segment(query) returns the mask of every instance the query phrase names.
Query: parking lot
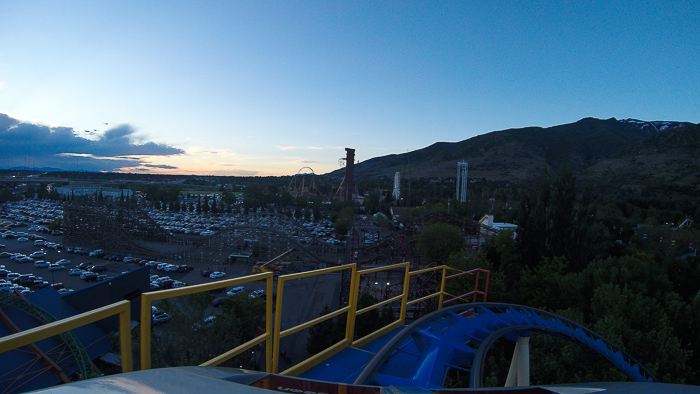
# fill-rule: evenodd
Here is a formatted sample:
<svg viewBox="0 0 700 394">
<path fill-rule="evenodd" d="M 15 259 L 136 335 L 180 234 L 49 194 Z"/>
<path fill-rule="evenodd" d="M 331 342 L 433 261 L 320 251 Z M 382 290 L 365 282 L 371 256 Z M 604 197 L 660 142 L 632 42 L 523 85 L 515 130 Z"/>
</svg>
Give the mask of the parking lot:
<svg viewBox="0 0 700 394">
<path fill-rule="evenodd" d="M 67 259 L 71 262 L 65 265 L 65 269 L 61 270 L 50 271 L 45 267 L 39 268 L 34 266 L 33 262 L 20 263 L 7 256 L 0 258 L 0 264 L 4 265 L 6 270 L 21 274 L 32 274 L 37 277 L 41 277 L 50 284 L 61 283 L 67 288 L 75 290 L 94 284 L 81 279 L 77 276 L 70 276 L 68 271 L 82 263 L 93 265 L 106 265 L 106 271 L 99 273 L 111 277 L 139 268 L 139 264 L 110 261 L 84 254 L 77 254 L 69 252 L 64 248 L 52 249 L 45 246 L 34 245 L 34 240 L 21 241 L 22 237 L 15 238 L 4 238 L 0 240 L 0 244 L 5 246 L 0 252 L 13 253 L 20 253 L 28 256 L 37 251 L 44 251 L 44 256 L 32 259 L 36 261 L 41 260 L 52 263 L 56 262 L 62 259 Z M 189 285 L 214 282 L 211 278 L 202 276 L 199 271 L 191 271 L 186 273 L 178 272 L 163 272 L 151 267 L 151 273 L 163 276 L 168 276 L 173 279 L 184 282 Z M 30 226 L 15 227 L 11 230 L 15 233 L 24 233 L 43 237 L 47 243 L 53 243 L 62 244 L 62 235 L 41 234 L 28 231 Z M 226 276 L 218 279 L 250 275 L 250 268 L 242 265 L 226 267 Z M 255 290 L 258 286 L 252 285 L 251 290 Z"/>
<path fill-rule="evenodd" d="M 126 272 L 140 268 L 138 264 L 107 260 L 103 258 L 70 252 L 65 248 L 48 248 L 46 243 L 63 244 L 63 235 L 37 231 L 37 226 L 26 217 L 24 222 L 15 221 L 13 227 L 1 229 L 3 233 L 9 230 L 17 236 L 0 239 L 0 244 L 5 245 L 0 251 L 8 254 L 0 260 L 7 271 L 20 274 L 31 274 L 42 279 L 50 284 L 59 283 L 68 289 L 78 290 L 96 283 L 81 280 L 79 276 L 70 276 L 68 271 L 82 263 L 104 265 L 106 270 L 100 273 L 108 279 Z M 326 304 L 333 309 L 337 308 L 340 289 L 340 274 L 331 274 L 320 277 L 290 281 L 285 287 L 282 327 L 284 329 L 318 317 L 319 313 Z M 226 275 L 216 279 L 201 275 L 199 268 L 189 272 L 165 272 L 150 268 L 151 274 L 170 277 L 175 280 L 184 282 L 188 285 L 210 283 L 220 280 L 252 275 L 252 267 L 246 263 L 216 266 Z M 9 254 L 19 253 L 28 256 L 37 251 L 43 251 L 45 255 L 34 259 L 53 263 L 66 258 L 71 262 L 65 265 L 65 269 L 51 271 L 46 268 L 35 267 L 33 262 L 21 263 L 10 258 Z M 306 357 L 305 339 L 295 336 L 283 338 L 283 346 L 294 361 Z M 245 284 L 245 293 L 252 293 L 265 288 L 264 280 Z M 45 240 L 45 245 L 34 245 L 37 237 Z M 128 257 L 130 251 L 119 251 Z M 51 208 L 44 208 L 44 212 L 50 212 Z M 177 264 L 189 264 L 186 260 Z M 56 214 L 61 214 L 57 209 Z"/>
</svg>

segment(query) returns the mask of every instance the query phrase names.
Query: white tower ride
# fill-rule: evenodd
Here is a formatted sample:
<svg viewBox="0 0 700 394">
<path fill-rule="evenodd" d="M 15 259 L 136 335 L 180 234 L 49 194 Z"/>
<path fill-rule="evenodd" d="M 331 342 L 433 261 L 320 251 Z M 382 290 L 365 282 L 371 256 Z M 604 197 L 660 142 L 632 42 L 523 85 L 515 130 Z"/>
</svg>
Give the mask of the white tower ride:
<svg viewBox="0 0 700 394">
<path fill-rule="evenodd" d="M 394 186 L 392 195 L 394 199 L 398 201 L 400 197 L 400 172 L 396 171 L 394 181 Z"/>
<path fill-rule="evenodd" d="M 466 202 L 467 198 L 467 185 L 468 163 L 464 161 L 458 163 L 458 173 L 457 182 L 456 195 L 457 199 L 461 202 Z"/>
</svg>

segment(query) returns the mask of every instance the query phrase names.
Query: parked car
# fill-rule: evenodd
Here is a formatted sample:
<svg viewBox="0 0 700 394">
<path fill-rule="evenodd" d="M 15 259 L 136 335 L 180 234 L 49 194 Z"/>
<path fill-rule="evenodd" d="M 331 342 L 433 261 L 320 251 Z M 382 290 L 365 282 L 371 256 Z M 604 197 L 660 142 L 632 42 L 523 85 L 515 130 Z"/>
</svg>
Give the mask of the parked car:
<svg viewBox="0 0 700 394">
<path fill-rule="evenodd" d="M 72 262 L 68 259 L 60 259 L 60 260 L 56 262 L 56 264 L 63 265 L 67 265 L 71 263 Z"/>
<path fill-rule="evenodd" d="M 54 289 L 59 290 L 64 288 L 66 287 L 62 284 L 64 283 L 55 283 L 50 286 L 54 288 Z"/>
<path fill-rule="evenodd" d="M 85 271 L 87 272 L 83 272 L 80 276 L 80 280 L 81 279 L 88 281 L 95 281 L 97 277 L 97 274 L 93 272 Z"/>
<path fill-rule="evenodd" d="M 216 271 L 214 272 L 213 272 L 208 276 L 212 279 L 222 278 L 223 277 L 227 275 L 223 272 L 220 272 Z"/>
<path fill-rule="evenodd" d="M 41 260 L 39 260 L 34 262 L 34 266 L 37 268 L 42 268 L 49 267 L 50 264 L 48 262 Z"/>
<path fill-rule="evenodd" d="M 104 265 L 94 265 L 90 268 L 88 268 L 89 271 L 97 273 L 98 272 L 102 272 L 107 270 L 107 267 Z"/>
<path fill-rule="evenodd" d="M 30 257 L 34 258 L 39 257 L 44 257 L 45 255 L 46 254 L 42 251 L 36 251 L 32 253 L 31 252 Z"/>
<path fill-rule="evenodd" d="M 33 282 L 37 279 L 34 275 L 28 274 L 24 275 L 23 275 L 18 278 L 17 283 L 21 286 L 26 286 L 29 284 L 33 284 Z"/>
<path fill-rule="evenodd" d="M 48 270 L 51 271 L 60 270 L 64 270 L 66 269 L 65 266 L 57 264 L 52 264 L 48 266 Z"/>
<path fill-rule="evenodd" d="M 62 288 L 58 290 L 58 293 L 62 295 L 65 294 L 72 293 L 75 291 L 72 289 Z"/>
<path fill-rule="evenodd" d="M 216 318 L 216 315 L 211 315 L 204 319 L 202 324 L 198 323 L 194 323 L 192 327 L 192 328 L 195 332 L 201 328 L 208 328 L 212 326 L 213 322 Z"/>
<path fill-rule="evenodd" d="M 20 277 L 21 275 L 18 273 L 8 273 L 6 276 L 6 280 L 11 281 L 12 281 Z"/>
<path fill-rule="evenodd" d="M 39 280 L 35 280 L 33 286 L 36 289 L 47 287 L 49 286 L 49 283 L 47 281 Z"/>
<path fill-rule="evenodd" d="M 244 292 L 244 290 L 245 290 L 243 286 L 238 286 L 233 288 L 226 293 L 229 296 L 233 296 Z"/>
<path fill-rule="evenodd" d="M 181 281 L 174 281 L 172 284 L 172 288 L 177 288 L 186 286 L 186 283 L 185 283 Z"/>
<path fill-rule="evenodd" d="M 128 256 L 126 257 L 124 257 L 123 260 L 124 263 L 133 263 L 135 259 L 133 258 L 135 257 Z"/>
<path fill-rule="evenodd" d="M 159 285 L 161 289 L 167 289 L 172 288 L 172 286 L 175 281 L 171 279 L 165 279 L 167 280 L 162 280 L 158 282 Z"/>
<path fill-rule="evenodd" d="M 152 324 L 157 326 L 158 325 L 168 322 L 171 320 L 171 316 L 164 312 L 157 312 L 159 313 L 152 314 Z"/>
<path fill-rule="evenodd" d="M 72 276 L 79 276 L 86 271 L 83 270 L 78 268 L 72 268 L 71 270 L 70 268 L 69 275 Z"/>
<path fill-rule="evenodd" d="M 261 290 L 255 290 L 250 293 L 249 296 L 250 299 L 254 299 L 259 297 L 263 297 L 265 294 L 265 290 L 259 289 Z"/>
<path fill-rule="evenodd" d="M 194 268 L 194 267 L 186 265 L 180 265 L 177 269 L 178 272 L 184 272 L 184 273 L 192 271 Z"/>
</svg>

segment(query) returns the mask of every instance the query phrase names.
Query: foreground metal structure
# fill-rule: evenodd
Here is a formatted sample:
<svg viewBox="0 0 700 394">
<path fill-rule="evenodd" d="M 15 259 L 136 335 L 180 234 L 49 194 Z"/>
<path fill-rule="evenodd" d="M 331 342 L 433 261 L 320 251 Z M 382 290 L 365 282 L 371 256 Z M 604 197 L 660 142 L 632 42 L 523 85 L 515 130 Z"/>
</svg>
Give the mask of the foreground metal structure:
<svg viewBox="0 0 700 394">
<path fill-rule="evenodd" d="M 129 373 L 132 369 L 128 306 L 130 301 L 122 301 L 104 308 L 0 339 L 0 353 L 114 314 L 119 314 L 123 374 L 108 376 L 50 388 L 47 393 L 104 390 L 115 392 L 190 392 L 194 390 L 216 391 L 257 392 L 271 390 L 293 392 L 335 392 L 360 393 L 454 391 L 442 387 L 449 370 L 456 369 L 470 374 L 470 387 L 455 390 L 465 392 L 480 392 L 484 362 L 488 350 L 497 339 L 503 338 L 519 342 L 507 384 L 522 386 L 528 384 L 528 359 L 526 338 L 534 331 L 557 336 L 581 345 L 609 361 L 636 383 L 577 385 L 567 392 L 542 386 L 528 388 L 532 393 L 605 391 L 614 392 L 700 392 L 700 388 L 655 383 L 653 376 L 631 357 L 601 337 L 579 325 L 548 312 L 516 305 L 473 302 L 486 299 L 488 271 L 478 270 L 447 276 L 448 267 L 442 266 L 410 272 L 409 262 L 359 271 L 355 265 L 347 265 L 278 277 L 276 311 L 273 316 L 273 297 L 267 297 L 265 332 L 239 346 L 196 367 L 169 368 L 150 371 L 151 324 L 150 306 L 153 301 L 254 281 L 265 280 L 268 294 L 272 294 L 274 285 L 272 272 L 206 284 L 143 294 L 141 301 L 141 371 Z M 308 276 L 329 274 L 345 270 L 350 272 L 351 294 L 347 305 L 326 315 L 284 330 L 280 327 L 285 286 L 288 281 Z M 341 315 L 346 316 L 345 338 L 324 351 L 279 373 L 280 338 Z M 403 270 L 403 291 L 398 295 L 361 310 L 356 309 L 361 277 L 383 270 Z M 398 305 L 398 318 L 388 325 L 362 338 L 355 339 L 354 333 L 356 316 L 391 304 Z M 216 366 L 249 349 L 263 345 L 265 350 L 265 372 L 246 371 Z M 410 278 L 432 271 L 441 274 L 440 287 L 436 292 L 416 299 L 409 299 Z M 456 297 L 445 292 L 445 280 L 457 277 L 482 278 L 482 283 L 475 281 L 474 290 Z M 418 305 L 434 299 L 438 309 L 406 326 L 406 309 L 412 305 Z M 457 301 L 472 302 L 443 308 L 443 305 Z M 513 387 L 514 392 L 523 392 L 524 387 Z"/>
</svg>

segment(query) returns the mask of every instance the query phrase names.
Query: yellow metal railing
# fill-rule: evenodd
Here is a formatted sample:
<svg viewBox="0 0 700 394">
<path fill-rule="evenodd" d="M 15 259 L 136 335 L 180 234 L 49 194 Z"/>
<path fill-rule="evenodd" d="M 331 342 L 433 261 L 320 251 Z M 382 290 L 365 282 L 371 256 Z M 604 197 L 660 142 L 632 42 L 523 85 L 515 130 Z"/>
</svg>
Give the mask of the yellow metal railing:
<svg viewBox="0 0 700 394">
<path fill-rule="evenodd" d="M 130 302 L 125 300 L 74 316 L 40 326 L 0 338 L 0 353 L 8 351 L 60 334 L 114 315 L 119 315 L 119 331 L 121 354 L 122 372 L 131 372 L 133 369 L 133 360 L 132 355 L 130 323 L 131 319 L 130 306 Z"/>
<path fill-rule="evenodd" d="M 294 327 L 281 331 L 282 307 L 284 288 L 284 283 L 290 280 L 299 279 L 312 276 L 332 273 L 347 270 L 351 270 L 351 280 L 350 289 L 356 288 L 357 275 L 356 277 L 356 264 L 344 265 L 296 274 L 285 275 L 278 277 L 276 313 L 273 337 L 273 344 L 272 372 L 277 374 L 279 365 L 280 343 L 280 339 L 309 327 L 345 313 L 348 313 L 345 338 L 329 348 L 313 356 L 299 364 L 281 373 L 295 376 L 307 370 L 315 364 L 332 356 L 347 347 L 352 342 L 350 338 L 354 321 L 354 312 L 357 298 L 357 294 L 351 293 L 348 305 L 335 311 Z"/>
<path fill-rule="evenodd" d="M 444 265 L 438 266 L 409 272 L 409 276 L 411 277 L 425 273 L 442 270 L 442 275 L 440 283 L 440 291 L 417 299 L 412 300 L 406 304 L 407 306 L 411 306 L 435 297 L 439 295 L 438 309 L 441 309 L 443 305 L 443 300 L 445 293 L 446 270 L 448 267 Z"/>
<path fill-rule="evenodd" d="M 403 268 L 405 272 L 402 289 L 402 293 L 392 298 L 382 301 L 360 310 L 357 310 L 353 317 L 353 331 L 354 329 L 354 322 L 357 315 L 363 314 L 390 304 L 400 300 L 401 304 L 399 315 L 399 319 L 355 341 L 351 341 L 351 344 L 360 347 L 403 325 L 405 321 L 406 307 L 408 304 L 408 294 L 410 279 L 410 268 L 409 263 L 405 263 L 397 264 L 388 266 L 362 270 L 357 272 L 358 278 L 353 293 L 359 297 L 359 285 L 361 276 L 383 271 Z"/>
<path fill-rule="evenodd" d="M 201 366 L 216 366 L 241 353 L 261 343 L 266 341 L 266 371 L 271 373 L 271 364 L 270 366 L 272 343 L 272 307 L 273 277 L 272 271 L 259 274 L 238 278 L 219 281 L 207 284 L 195 285 L 180 288 L 144 293 L 141 297 L 141 370 L 151 369 L 151 307 L 153 301 L 188 295 L 221 288 L 223 287 L 240 285 L 245 283 L 262 280 L 266 280 L 266 322 L 266 328 L 265 333 L 227 352 L 201 364 Z"/>
<path fill-rule="evenodd" d="M 262 280 L 266 280 L 266 332 L 237 347 L 200 365 L 203 366 L 216 366 L 253 347 L 265 342 L 266 355 L 265 372 L 277 373 L 279 367 L 280 339 L 340 315 L 347 314 L 345 336 L 342 340 L 321 352 L 282 372 L 282 374 L 296 376 L 352 345 L 359 347 L 405 324 L 407 307 L 439 296 L 438 310 L 445 304 L 455 301 L 465 301 L 468 296 L 482 295 L 485 302 L 490 272 L 480 269 L 464 272 L 447 277 L 446 272 L 449 267 L 443 265 L 410 272 L 409 262 L 358 271 L 355 264 L 345 265 L 301 273 L 279 276 L 277 286 L 276 313 L 273 326 L 273 273 L 269 272 L 205 284 L 145 293 L 141 297 L 140 359 L 142 370 L 151 369 L 151 306 L 154 301 L 192 294 Z M 332 273 L 340 272 L 350 270 L 350 294 L 347 306 L 330 313 L 282 331 L 281 326 L 285 283 L 291 280 Z M 122 301 L 95 310 L 15 334 L 0 338 L 0 353 L 32 343 L 119 313 L 120 341 L 123 373 L 133 371 L 130 324 L 130 301 Z M 405 271 L 401 294 L 357 311 L 360 276 L 378 272 L 401 269 Z M 395 302 L 401 302 L 399 319 L 361 338 L 353 341 L 356 316 Z M 417 299 L 408 301 L 410 279 L 417 275 L 441 271 L 440 290 Z M 471 274 L 477 276 L 474 290 L 461 296 L 445 301 L 445 280 Z M 484 289 L 479 288 L 479 275 L 486 275 L 485 285 Z"/>
</svg>

